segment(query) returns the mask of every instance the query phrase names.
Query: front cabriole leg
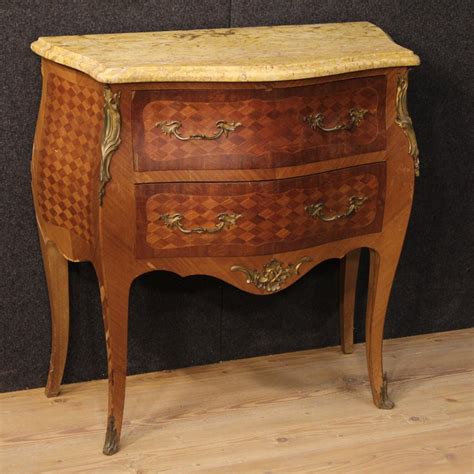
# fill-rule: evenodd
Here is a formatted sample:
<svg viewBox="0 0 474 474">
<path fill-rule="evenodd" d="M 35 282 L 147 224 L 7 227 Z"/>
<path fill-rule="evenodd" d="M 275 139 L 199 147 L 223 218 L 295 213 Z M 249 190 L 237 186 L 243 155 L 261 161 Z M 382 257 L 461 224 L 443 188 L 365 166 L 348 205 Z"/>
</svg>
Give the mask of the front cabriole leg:
<svg viewBox="0 0 474 474">
<path fill-rule="evenodd" d="M 383 371 L 382 347 L 383 343 L 383 336 L 385 317 L 392 285 L 395 274 L 398 261 L 398 255 L 396 258 L 389 253 L 381 254 L 375 250 L 370 249 L 370 265 L 368 299 L 366 322 L 366 348 L 369 376 L 374 404 L 379 408 L 384 409 L 390 409 L 394 407 L 394 403 L 389 399 L 387 389 L 387 378 Z"/>
<path fill-rule="evenodd" d="M 123 416 L 125 395 L 127 363 L 128 308 L 130 285 L 130 281 L 117 274 L 110 276 L 106 274 L 104 278 L 105 282 L 100 288 L 103 313 L 108 360 L 108 404 L 107 431 L 103 451 L 107 455 L 111 455 L 117 452 L 119 447 Z"/>
</svg>

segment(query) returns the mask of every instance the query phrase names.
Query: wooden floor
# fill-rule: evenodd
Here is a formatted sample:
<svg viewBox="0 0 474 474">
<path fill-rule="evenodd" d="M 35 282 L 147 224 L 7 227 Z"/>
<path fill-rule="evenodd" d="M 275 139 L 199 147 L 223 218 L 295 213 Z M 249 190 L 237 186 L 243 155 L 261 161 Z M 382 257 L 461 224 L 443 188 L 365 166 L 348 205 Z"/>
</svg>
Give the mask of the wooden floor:
<svg viewBox="0 0 474 474">
<path fill-rule="evenodd" d="M 473 473 L 474 329 L 387 341 L 385 345 L 385 363 L 389 378 L 389 392 L 396 406 L 393 410 L 377 410 L 370 399 L 363 345 L 358 345 L 353 355 L 340 354 L 338 347 L 236 361 L 214 365 L 129 377 L 121 452 L 111 457 L 101 455 L 106 415 L 106 381 L 67 385 L 57 399 L 46 399 L 40 389 L 0 395 L 0 470 L 1 474 L 46 472 L 75 473 L 146 473 L 162 472 L 283 473 L 306 472 L 357 473 Z"/>
</svg>

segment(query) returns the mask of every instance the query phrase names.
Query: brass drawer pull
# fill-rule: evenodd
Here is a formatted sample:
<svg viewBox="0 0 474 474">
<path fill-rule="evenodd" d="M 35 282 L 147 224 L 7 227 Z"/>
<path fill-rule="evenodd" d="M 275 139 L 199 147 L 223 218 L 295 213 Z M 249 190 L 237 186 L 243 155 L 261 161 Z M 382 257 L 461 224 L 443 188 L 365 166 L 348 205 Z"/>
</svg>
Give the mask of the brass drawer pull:
<svg viewBox="0 0 474 474">
<path fill-rule="evenodd" d="M 190 229 L 185 228 L 182 223 L 184 216 L 178 213 L 173 214 L 164 214 L 160 216 L 160 218 L 168 228 L 176 228 L 184 234 L 190 234 L 194 233 L 199 234 L 213 234 L 225 229 L 227 229 L 236 224 L 237 219 L 243 216 L 239 214 L 232 214 L 222 213 L 217 216 L 219 222 L 212 228 L 198 227 Z"/>
<path fill-rule="evenodd" d="M 368 198 L 364 196 L 352 196 L 349 200 L 349 205 L 346 212 L 340 214 L 336 214 L 332 216 L 327 216 L 323 214 L 324 207 L 325 207 L 323 203 L 317 203 L 309 205 L 305 207 L 306 212 L 313 218 L 318 218 L 326 222 L 330 222 L 338 220 L 344 218 L 348 218 L 358 211 Z"/>
<path fill-rule="evenodd" d="M 273 259 L 264 265 L 262 271 L 251 269 L 238 265 L 231 266 L 231 271 L 238 271 L 243 273 L 247 276 L 246 283 L 255 285 L 259 289 L 269 292 L 279 291 L 287 279 L 293 276 L 299 275 L 299 269 L 303 264 L 311 261 L 311 258 L 305 256 L 300 259 L 294 264 L 290 263 L 285 267 L 283 263 L 275 259 Z"/>
<path fill-rule="evenodd" d="M 155 126 L 161 129 L 163 133 L 170 136 L 174 136 L 181 141 L 198 140 L 214 140 L 218 139 L 223 135 L 228 138 L 229 133 L 235 131 L 242 124 L 238 122 L 228 122 L 220 120 L 216 124 L 217 130 L 214 135 L 196 134 L 188 136 L 183 136 L 179 134 L 179 130 L 183 124 L 179 121 L 161 121 L 156 123 Z"/>
<path fill-rule="evenodd" d="M 342 130 L 347 130 L 351 131 L 356 127 L 360 125 L 361 121 L 368 112 L 368 109 L 351 109 L 349 113 L 349 122 L 344 124 L 340 124 L 333 127 L 325 127 L 324 124 L 325 119 L 324 114 L 320 113 L 316 114 L 311 114 L 305 117 L 304 121 L 308 123 L 313 130 L 319 129 L 326 132 L 332 132 Z"/>
</svg>

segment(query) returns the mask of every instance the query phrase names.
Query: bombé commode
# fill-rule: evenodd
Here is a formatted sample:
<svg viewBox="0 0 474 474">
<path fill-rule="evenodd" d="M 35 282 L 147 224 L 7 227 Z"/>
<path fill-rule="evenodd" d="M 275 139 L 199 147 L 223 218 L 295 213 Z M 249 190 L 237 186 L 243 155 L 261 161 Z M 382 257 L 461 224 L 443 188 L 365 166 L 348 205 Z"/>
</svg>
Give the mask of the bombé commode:
<svg viewBox="0 0 474 474">
<path fill-rule="evenodd" d="M 40 38 L 31 48 L 42 57 L 43 88 L 32 159 L 32 187 L 52 313 L 52 351 L 46 395 L 58 396 L 67 353 L 69 318 L 67 261 L 92 261 L 99 281 L 107 344 L 109 382 L 108 419 L 104 454 L 113 454 L 118 450 L 122 425 L 127 365 L 128 304 L 130 283 L 139 275 L 155 270 L 168 270 L 182 275 L 209 274 L 252 294 L 268 295 L 286 288 L 323 260 L 341 258 L 340 297 L 342 351 L 352 352 L 354 299 L 360 248 L 370 248 L 370 272 L 366 327 L 368 369 L 374 405 L 392 409 L 382 365 L 383 328 L 387 305 L 410 214 L 415 176 L 418 172 L 418 148 L 406 104 L 408 67 L 420 64 L 417 55 L 395 43 L 378 27 L 365 22 L 357 23 L 54 37 Z"/>
</svg>

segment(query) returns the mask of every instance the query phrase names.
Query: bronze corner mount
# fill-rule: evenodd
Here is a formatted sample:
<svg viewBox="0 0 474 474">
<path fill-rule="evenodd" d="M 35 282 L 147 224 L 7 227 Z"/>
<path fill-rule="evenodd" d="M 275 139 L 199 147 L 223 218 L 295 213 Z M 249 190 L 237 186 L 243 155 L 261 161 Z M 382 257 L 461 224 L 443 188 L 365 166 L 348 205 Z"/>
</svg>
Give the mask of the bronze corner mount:
<svg viewBox="0 0 474 474">
<path fill-rule="evenodd" d="M 109 85 L 105 85 L 104 90 L 104 118 L 101 145 L 101 158 L 99 176 L 99 204 L 102 206 L 105 193 L 106 184 L 111 180 L 110 169 L 110 163 L 113 153 L 119 148 L 121 141 L 120 135 L 121 127 L 121 122 L 119 106 L 120 98 L 120 92 L 113 93 Z"/>
<path fill-rule="evenodd" d="M 408 153 L 412 156 L 414 162 L 415 176 L 420 176 L 419 151 L 415 134 L 411 118 L 408 111 L 407 100 L 408 78 L 408 70 L 406 72 L 398 76 L 398 80 L 396 96 L 396 122 L 401 128 L 407 137 L 409 145 Z"/>
</svg>

